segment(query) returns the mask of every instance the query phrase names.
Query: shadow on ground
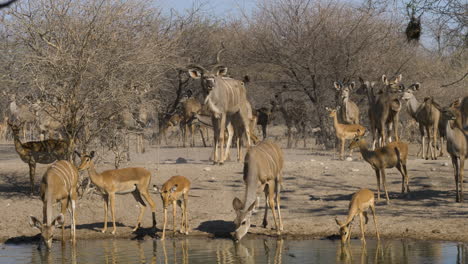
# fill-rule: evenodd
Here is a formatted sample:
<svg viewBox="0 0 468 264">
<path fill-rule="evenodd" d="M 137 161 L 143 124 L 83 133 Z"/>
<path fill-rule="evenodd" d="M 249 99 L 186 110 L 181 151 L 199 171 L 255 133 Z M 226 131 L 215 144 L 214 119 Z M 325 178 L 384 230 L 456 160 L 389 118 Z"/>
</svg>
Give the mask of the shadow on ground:
<svg viewBox="0 0 468 264">
<path fill-rule="evenodd" d="M 197 230 L 208 233 L 212 234 L 214 237 L 219 238 L 230 238 L 231 234 L 230 233 L 235 231 L 235 225 L 234 223 L 230 221 L 218 220 L 214 220 L 212 221 L 206 221 L 201 223 L 196 229 Z"/>
</svg>

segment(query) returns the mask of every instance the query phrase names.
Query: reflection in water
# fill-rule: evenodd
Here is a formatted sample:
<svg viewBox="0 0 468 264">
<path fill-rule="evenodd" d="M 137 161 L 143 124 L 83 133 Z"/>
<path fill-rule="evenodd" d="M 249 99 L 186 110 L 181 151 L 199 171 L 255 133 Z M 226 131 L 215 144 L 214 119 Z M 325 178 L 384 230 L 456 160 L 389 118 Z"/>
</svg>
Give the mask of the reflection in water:
<svg viewBox="0 0 468 264">
<path fill-rule="evenodd" d="M 51 251 L 43 250 L 37 250 L 37 245 L 33 244 L 15 245 L 1 245 L 0 250 L 0 263 L 104 263 L 108 264 L 121 263 L 159 263 L 170 264 L 179 263 L 183 264 L 194 263 L 272 263 L 276 264 L 285 263 L 461 263 L 466 263 L 467 245 L 463 243 L 451 243 L 405 240 L 392 240 L 379 242 L 372 240 L 368 241 L 366 246 L 361 244 L 359 240 L 352 240 L 350 244 L 341 245 L 341 241 L 323 240 L 244 239 L 240 242 L 236 243 L 229 239 L 185 238 L 161 241 L 157 240 L 148 240 L 142 241 L 118 239 L 94 240 L 78 240 L 75 247 L 67 241 L 63 244 L 54 243 Z"/>
</svg>

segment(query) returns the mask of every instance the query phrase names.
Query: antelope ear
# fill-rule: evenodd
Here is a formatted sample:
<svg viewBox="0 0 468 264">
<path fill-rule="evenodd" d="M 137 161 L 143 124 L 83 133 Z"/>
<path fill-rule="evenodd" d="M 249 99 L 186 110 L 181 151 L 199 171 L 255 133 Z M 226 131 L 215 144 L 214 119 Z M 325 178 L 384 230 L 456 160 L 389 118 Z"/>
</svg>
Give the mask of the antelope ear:
<svg viewBox="0 0 468 264">
<path fill-rule="evenodd" d="M 62 226 L 64 223 L 64 216 L 62 213 L 58 215 L 52 222 L 52 226 L 59 227 L 57 226 Z"/>
<path fill-rule="evenodd" d="M 400 74 L 395 78 L 395 82 L 397 83 L 400 83 L 402 80 L 402 74 Z"/>
<path fill-rule="evenodd" d="M 334 88 L 337 90 L 340 90 L 341 89 L 341 85 L 337 82 L 332 83 L 334 84 Z"/>
<path fill-rule="evenodd" d="M 340 228 L 342 226 L 342 222 L 337 219 L 339 218 L 335 217 L 335 220 L 338 226 L 339 224 Z"/>
<path fill-rule="evenodd" d="M 77 151 L 76 150 L 74 151 L 77 156 L 81 158 L 81 154 Z"/>
<path fill-rule="evenodd" d="M 410 89 L 414 90 L 415 91 L 416 91 L 420 89 L 420 83 L 416 82 L 418 83 L 414 83 L 414 84 L 410 86 Z"/>
<path fill-rule="evenodd" d="M 355 82 L 351 82 L 349 85 L 349 86 L 352 91 L 355 87 Z"/>
<path fill-rule="evenodd" d="M 253 210 L 257 203 L 257 200 L 254 200 L 256 201 L 251 204 L 253 205 L 250 205 L 250 207 L 248 209 L 249 212 Z"/>
<path fill-rule="evenodd" d="M 32 216 L 30 216 L 29 219 L 29 223 L 31 227 L 36 228 L 40 230 L 41 230 L 42 226 L 42 224 L 36 217 Z"/>
<path fill-rule="evenodd" d="M 94 158 L 95 154 L 95 151 L 91 151 L 89 155 L 91 159 Z"/>
<path fill-rule="evenodd" d="M 201 78 L 202 74 L 202 73 L 199 69 L 193 68 L 189 68 L 191 69 L 188 69 L 189 76 L 194 79 L 198 79 Z"/>
<path fill-rule="evenodd" d="M 160 189 L 155 185 L 153 185 L 153 191 L 156 193 L 160 193 Z"/>
<path fill-rule="evenodd" d="M 387 75 L 382 75 L 382 82 L 386 85 L 388 85 L 388 80 L 386 76 Z"/>
<path fill-rule="evenodd" d="M 218 66 L 217 68 L 216 66 L 216 70 L 215 72 L 217 76 L 225 76 L 227 74 L 228 68 L 224 66 Z"/>
<path fill-rule="evenodd" d="M 232 203 L 233 205 L 233 209 L 236 211 L 238 211 L 242 209 L 243 208 L 243 204 L 240 200 L 240 199 L 236 197 L 237 198 L 234 198 Z"/>
</svg>

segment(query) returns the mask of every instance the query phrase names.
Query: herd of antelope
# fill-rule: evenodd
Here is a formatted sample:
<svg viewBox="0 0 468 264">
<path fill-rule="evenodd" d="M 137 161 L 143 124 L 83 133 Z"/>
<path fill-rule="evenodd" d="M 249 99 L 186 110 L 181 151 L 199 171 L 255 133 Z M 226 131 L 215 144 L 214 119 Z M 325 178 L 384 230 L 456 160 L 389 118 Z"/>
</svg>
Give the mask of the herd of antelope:
<svg viewBox="0 0 468 264">
<path fill-rule="evenodd" d="M 402 176 L 402 193 L 410 191 L 407 167 L 408 145 L 399 139 L 398 128 L 401 100 L 406 101 L 409 114 L 419 123 L 422 141 L 422 158 L 437 159 L 436 148 L 442 148 L 437 132 L 445 138 L 454 169 L 456 185 L 456 202 L 463 202 L 463 179 L 464 161 L 468 156 L 468 96 L 455 101 L 447 107 L 441 107 L 429 96 L 419 103 L 413 93 L 421 88 L 418 82 L 404 89 L 401 74 L 391 81 L 383 74 L 382 78 L 383 88 L 378 90 L 375 83 L 359 78 L 361 86 L 357 89 L 358 93 L 367 94 L 369 102 L 368 114 L 373 142 L 370 149 L 364 138 L 367 129 L 359 124 L 360 116 L 358 106 L 350 100 L 350 93 L 357 88 L 354 82 L 344 84 L 335 82 L 337 104 L 336 108 L 327 108 L 334 125 L 336 136 L 340 143 L 340 158 L 344 160 L 345 140 L 351 140 L 348 150 L 359 149 L 364 160 L 375 170 L 377 181 L 377 199 L 380 200 L 380 187 L 382 182 L 387 204 L 391 202 L 387 190 L 385 169 L 396 167 Z M 257 121 L 247 97 L 246 83 L 248 79 L 242 81 L 227 77 L 227 67 L 219 63 L 220 50 L 217 55 L 217 63 L 208 69 L 199 65 L 188 65 L 188 72 L 191 78 L 200 80 L 208 115 L 203 116 L 200 111 L 203 107 L 199 102 L 192 98 L 185 100 L 186 110 L 184 120 L 197 120 L 212 127 L 214 132 L 214 162 L 221 165 L 226 161 L 233 138 L 237 139 L 238 161 L 241 157 L 242 137 L 246 137 L 247 151 L 244 160 L 243 179 L 246 187 L 243 199 L 236 198 L 231 202 L 236 214 L 234 222 L 236 227 L 234 238 L 238 242 L 248 231 L 253 210 L 258 207 L 260 192 L 264 192 L 266 202 L 262 227 L 267 227 L 268 206 L 271 209 L 277 233 L 280 234 L 283 229 L 280 206 L 280 196 L 284 158 L 281 148 L 274 142 L 266 139 L 266 125 L 263 129 L 265 139 L 260 142 L 252 131 Z M 107 232 L 107 219 L 109 205 L 113 224 L 112 234 L 116 234 L 115 213 L 115 195 L 131 193 L 141 208 L 133 231 L 139 228 L 148 203 L 152 211 L 153 228 L 156 228 L 156 205 L 149 193 L 151 174 L 147 169 L 139 167 L 116 169 L 97 172 L 93 160 L 95 152 L 75 154 L 81 158 L 80 166 L 76 166 L 66 159 L 69 142 L 53 139 L 22 143 L 19 134 L 21 126 L 10 122 L 16 150 L 23 161 L 29 165 L 31 193 L 34 189 L 34 179 L 36 163 L 52 164 L 42 178 L 40 193 L 43 204 L 43 221 L 31 216 L 30 224 L 41 231 L 42 241 L 50 248 L 55 227 L 62 226 L 63 235 L 64 212 L 69 208 L 71 219 L 71 239 L 75 242 L 77 192 L 79 171 L 87 170 L 90 180 L 102 193 L 105 211 L 103 232 Z M 164 214 L 163 234 L 160 239 L 164 239 L 167 222 L 167 207 L 173 205 L 173 232 L 176 230 L 176 206 L 181 207 L 182 213 L 180 232 L 185 234 L 189 233 L 188 214 L 188 194 L 192 183 L 185 176 L 173 176 L 160 188 L 154 185 L 152 189 L 161 195 Z M 352 196 L 346 221 L 342 222 L 336 219 L 343 243 L 350 239 L 351 224 L 356 214 L 360 217 L 362 237 L 364 243 L 364 225 L 367 221 L 367 209 L 371 209 L 378 239 L 377 221 L 375 211 L 374 193 L 367 189 L 361 189 Z M 61 202 L 61 213 L 54 218 L 51 205 L 57 202 Z M 429 140 L 426 148 L 425 134 Z"/>
</svg>

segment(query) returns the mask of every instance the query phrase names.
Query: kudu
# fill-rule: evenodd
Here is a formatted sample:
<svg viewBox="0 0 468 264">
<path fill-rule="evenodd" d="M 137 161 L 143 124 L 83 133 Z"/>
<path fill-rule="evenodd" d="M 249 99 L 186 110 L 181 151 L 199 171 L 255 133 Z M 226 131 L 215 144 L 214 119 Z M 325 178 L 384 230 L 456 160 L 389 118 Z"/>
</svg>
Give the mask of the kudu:
<svg viewBox="0 0 468 264">
<path fill-rule="evenodd" d="M 296 128 L 297 134 L 301 134 L 302 138 L 304 142 L 304 147 L 306 147 L 306 130 L 309 114 L 306 104 L 303 100 L 298 100 L 290 98 L 285 98 L 284 94 L 287 90 L 287 86 L 283 86 L 283 89 L 275 94 L 274 98 L 271 102 L 272 106 L 272 113 L 279 110 L 283 117 L 285 121 L 287 129 L 287 147 L 291 149 L 293 142 L 293 129 Z M 297 136 L 295 140 L 297 144 Z"/>
<path fill-rule="evenodd" d="M 153 189 L 158 193 L 160 193 L 163 205 L 164 215 L 163 233 L 161 239 L 161 240 L 165 240 L 165 233 L 167 222 L 167 209 L 169 205 L 173 205 L 173 232 L 176 233 L 176 204 L 180 205 L 182 212 L 181 221 L 180 232 L 187 235 L 189 231 L 188 220 L 187 208 L 188 198 L 188 193 L 190 189 L 191 183 L 186 177 L 182 176 L 173 176 L 163 184 L 163 185 L 160 189 L 155 185 L 153 185 Z"/>
<path fill-rule="evenodd" d="M 191 141 L 190 146 L 193 147 L 195 146 L 195 133 L 196 125 L 194 121 L 195 115 L 199 114 L 202 110 L 202 105 L 197 99 L 192 97 L 188 97 L 181 101 L 182 105 L 182 117 L 180 125 L 182 133 L 183 141 L 183 147 L 186 147 L 187 135 L 187 131 L 190 131 Z M 199 129 L 205 148 L 206 144 L 204 139 L 203 132 Z"/>
<path fill-rule="evenodd" d="M 468 157 L 468 131 L 463 131 L 462 116 L 460 109 L 453 106 L 443 109 L 443 113 L 444 117 L 448 120 L 446 127 L 447 146 L 447 150 L 451 157 L 452 163 L 454 170 L 455 181 L 456 185 L 456 202 L 463 202 L 463 192 L 464 170 L 464 165 L 465 161 Z"/>
<path fill-rule="evenodd" d="M 41 232 L 41 237 L 47 248 L 50 249 L 51 247 L 55 229 L 58 225 L 62 225 L 62 238 L 64 233 L 64 215 L 67 208 L 70 207 L 71 230 L 71 236 L 72 242 L 76 242 L 76 221 L 75 212 L 77 197 L 78 170 L 70 161 L 60 160 L 55 163 L 48 168 L 42 180 L 41 187 L 41 199 L 43 203 L 43 222 L 39 221 L 36 217 L 30 215 L 30 220 L 29 222 L 32 227 L 38 228 Z M 52 205 L 57 202 L 61 202 L 61 214 L 52 220 L 53 209 Z"/>
<path fill-rule="evenodd" d="M 373 82 L 365 81 L 360 77 L 361 86 L 356 93 L 367 93 L 369 101 L 369 117 L 371 124 L 371 131 L 373 135 L 373 145 L 372 147 L 374 150 L 377 143 L 381 147 L 387 143 L 387 139 L 391 140 L 390 131 L 393 130 L 395 139 L 397 142 L 399 139 L 398 129 L 399 121 L 399 113 L 401 109 L 401 105 L 397 93 L 401 91 L 402 87 L 401 82 L 402 76 L 400 73 L 393 81 L 389 81 L 385 75 L 382 76 L 382 81 L 385 86 L 383 90 L 380 91 L 376 94 L 374 90 L 375 83 Z"/>
<path fill-rule="evenodd" d="M 280 210 L 280 191 L 282 180 L 282 171 L 284 164 L 284 158 L 282 150 L 274 143 L 267 140 L 260 143 L 256 146 L 249 149 L 245 157 L 243 175 L 243 179 L 246 186 L 245 194 L 243 203 L 237 196 L 233 201 L 233 207 L 236 212 L 236 218 L 234 222 L 236 226 L 235 236 L 235 240 L 238 241 L 245 235 L 250 227 L 250 220 L 252 212 L 257 205 L 257 198 L 258 192 L 264 191 L 266 201 L 264 218 L 262 224 L 264 228 L 267 226 L 267 219 L 268 205 L 271 208 L 276 227 L 276 230 L 279 235 L 283 228 Z M 278 216 L 276 215 L 275 204 L 278 212 Z"/>
<path fill-rule="evenodd" d="M 100 173 L 96 172 L 95 166 L 92 160 L 94 156 L 94 150 L 89 155 L 76 153 L 81 157 L 81 163 L 78 169 L 83 170 L 87 169 L 89 177 L 94 185 L 102 192 L 104 201 L 104 227 L 101 233 L 105 233 L 107 229 L 108 206 L 110 201 L 110 204 L 113 226 L 112 234 L 115 235 L 116 231 L 115 216 L 115 194 L 125 194 L 132 193 L 132 194 L 140 207 L 140 212 L 138 216 L 137 222 L 133 231 L 136 231 L 140 226 L 141 221 L 146 209 L 146 205 L 142 197 L 143 196 L 150 206 L 152 211 L 153 227 L 154 229 L 156 227 L 155 204 L 148 192 L 149 185 L 151 180 L 151 173 L 146 169 L 138 167 L 107 170 Z"/>
<path fill-rule="evenodd" d="M 375 172 L 377 180 L 377 194 L 379 202 L 380 200 L 380 182 L 382 181 L 386 197 L 387 204 L 391 203 L 390 202 L 386 186 L 386 176 L 385 169 L 396 167 L 402 176 L 402 193 L 406 191 L 410 193 L 409 184 L 409 178 L 406 165 L 407 164 L 408 146 L 406 143 L 399 141 L 392 142 L 383 147 L 375 149 L 375 151 L 369 150 L 366 142 L 361 136 L 355 136 L 354 140 L 350 143 L 349 147 L 350 149 L 359 148 L 360 151 L 365 161 L 369 163 Z"/>
<path fill-rule="evenodd" d="M 228 159 L 230 155 L 230 147 L 232 142 L 232 138 L 236 140 L 237 152 L 237 160 L 240 161 L 242 156 L 242 139 L 244 135 L 245 130 L 244 125 L 242 119 L 240 115 L 233 115 L 230 123 L 226 125 L 227 137 L 228 139 L 226 145 L 225 158 Z M 212 116 L 201 113 L 195 115 L 197 121 L 205 127 L 209 127 L 215 129 L 215 125 L 213 125 L 213 121 L 215 121 Z M 250 139 L 255 145 L 259 140 L 255 133 L 255 124 L 256 120 L 253 116 L 249 124 L 251 133 L 250 134 Z M 246 107 L 250 110 L 250 103 L 246 103 Z M 212 153 L 213 160 L 215 160 L 214 157 L 215 152 Z"/>
<path fill-rule="evenodd" d="M 356 215 L 359 215 L 360 219 L 360 227 L 362 236 L 361 240 L 363 244 L 366 244 L 365 237 L 365 225 L 368 221 L 367 210 L 370 209 L 373 216 L 373 219 L 376 232 L 377 239 L 380 240 L 375 211 L 375 204 L 374 193 L 367 189 L 362 189 L 355 193 L 354 193 L 349 204 L 349 209 L 347 218 L 345 222 L 343 223 L 336 218 L 335 219 L 336 223 L 340 228 L 340 235 L 342 244 L 348 243 L 350 239 L 351 235 L 351 229 L 353 220 Z"/>
<path fill-rule="evenodd" d="M 57 160 L 67 160 L 69 157 L 69 143 L 63 140 L 49 139 L 42 141 L 33 141 L 22 143 L 19 135 L 22 125 L 15 124 L 11 122 L 8 122 L 13 134 L 15 147 L 16 151 L 19 155 L 23 162 L 27 163 L 29 165 L 30 187 L 31 194 L 35 193 L 34 192 L 34 181 L 35 175 L 36 163 L 45 164 L 49 164 Z"/>
<path fill-rule="evenodd" d="M 428 152 L 430 151 L 431 155 L 431 159 L 437 159 L 436 149 L 435 151 L 436 145 L 438 128 L 440 120 L 440 106 L 430 97 L 426 97 L 423 103 L 419 103 L 414 94 L 414 92 L 420 89 L 420 83 L 416 83 L 411 85 L 411 86 L 404 90 L 402 98 L 404 100 L 407 102 L 407 109 L 410 116 L 414 118 L 418 123 L 421 136 L 422 146 L 422 158 L 428 159 Z M 425 154 L 425 132 L 428 138 L 427 152 Z"/>
<path fill-rule="evenodd" d="M 355 84 L 356 83 L 352 82 L 344 84 L 338 82 L 334 82 L 334 86 L 336 93 L 335 97 L 336 101 L 336 107 L 340 106 L 340 109 L 338 115 L 342 124 L 359 124 L 359 118 L 360 114 L 358 106 L 354 102 L 350 100 L 350 95 L 351 91 L 355 88 Z"/>
<path fill-rule="evenodd" d="M 248 146 L 251 146 L 250 135 L 250 128 L 249 123 L 252 118 L 252 114 L 247 107 L 247 93 L 244 82 L 227 77 L 227 67 L 220 64 L 219 57 L 224 48 L 217 52 L 216 63 L 210 71 L 199 65 L 189 65 L 188 68 L 189 75 L 194 79 L 200 79 L 205 99 L 204 103 L 208 105 L 213 114 L 214 134 L 215 141 L 214 148 L 215 156 L 214 163 L 223 164 L 225 160 L 224 147 L 224 132 L 227 124 L 231 123 L 232 116 L 236 114 L 240 115 L 247 136 Z M 217 152 L 218 146 L 220 149 L 220 157 L 218 157 Z"/>
</svg>

